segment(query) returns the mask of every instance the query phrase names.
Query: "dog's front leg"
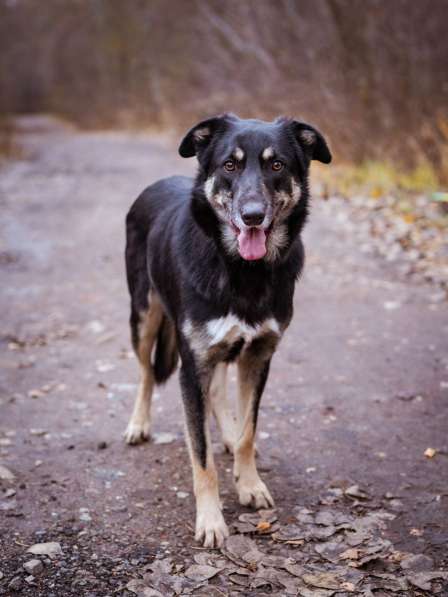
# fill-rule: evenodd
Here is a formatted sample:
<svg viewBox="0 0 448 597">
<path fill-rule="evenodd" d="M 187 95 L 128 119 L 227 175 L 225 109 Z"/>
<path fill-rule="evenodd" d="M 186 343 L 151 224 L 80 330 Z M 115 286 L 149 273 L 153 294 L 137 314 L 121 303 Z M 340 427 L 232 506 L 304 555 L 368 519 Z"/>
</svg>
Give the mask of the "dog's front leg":
<svg viewBox="0 0 448 597">
<path fill-rule="evenodd" d="M 227 374 L 228 364 L 223 362 L 216 365 L 212 379 L 209 393 L 211 406 L 221 433 L 224 445 L 229 452 L 233 453 L 235 441 L 235 418 L 231 410 L 227 395 Z"/>
<path fill-rule="evenodd" d="M 203 367 L 198 371 L 193 354 L 189 348 L 184 345 L 181 350 L 182 362 L 180 377 L 186 420 L 187 439 L 193 472 L 193 483 L 196 502 L 196 523 L 195 540 L 203 542 L 205 547 L 220 547 L 229 533 L 222 514 L 218 488 L 218 478 L 213 456 L 208 422 L 211 409 L 209 401 L 209 389 L 213 371 L 213 367 Z"/>
<path fill-rule="evenodd" d="M 256 465 L 255 454 L 255 440 L 258 410 L 261 397 L 269 373 L 270 358 L 261 361 L 253 356 L 249 348 L 240 358 L 238 362 L 238 414 L 239 432 L 234 454 L 234 478 L 241 505 L 252 505 L 256 508 L 266 508 L 273 506 L 274 502 L 268 489 L 259 476 Z"/>
</svg>

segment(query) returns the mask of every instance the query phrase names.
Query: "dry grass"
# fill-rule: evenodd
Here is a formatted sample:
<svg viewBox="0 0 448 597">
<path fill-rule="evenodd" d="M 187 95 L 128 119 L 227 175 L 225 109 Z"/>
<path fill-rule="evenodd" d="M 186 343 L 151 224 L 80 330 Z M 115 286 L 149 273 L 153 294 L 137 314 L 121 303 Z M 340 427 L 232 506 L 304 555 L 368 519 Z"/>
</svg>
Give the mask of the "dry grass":
<svg viewBox="0 0 448 597">
<path fill-rule="evenodd" d="M 377 198 L 387 194 L 414 194 L 431 193 L 442 188 L 440 179 L 433 166 L 428 162 L 422 162 L 415 168 L 408 170 L 403 170 L 390 162 L 366 161 L 359 165 L 349 165 L 333 166 L 330 171 L 319 167 L 318 177 L 324 186 L 326 196 L 336 194 L 348 197 L 354 194 L 361 193 L 372 198 Z"/>
</svg>

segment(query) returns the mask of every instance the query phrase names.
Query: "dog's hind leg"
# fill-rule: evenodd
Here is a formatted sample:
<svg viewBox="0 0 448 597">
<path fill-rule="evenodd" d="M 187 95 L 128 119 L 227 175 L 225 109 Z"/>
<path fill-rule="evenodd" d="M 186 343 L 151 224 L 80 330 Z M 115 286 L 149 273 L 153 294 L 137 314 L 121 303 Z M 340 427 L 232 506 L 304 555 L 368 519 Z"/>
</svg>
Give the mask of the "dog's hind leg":
<svg viewBox="0 0 448 597">
<path fill-rule="evenodd" d="M 241 355 L 238 361 L 238 438 L 235 445 L 234 458 L 234 479 L 240 502 L 244 506 L 251 505 L 257 508 L 267 508 L 273 505 L 273 499 L 265 484 L 261 479 L 257 470 L 255 456 L 255 439 L 258 410 L 261 397 L 269 372 L 270 359 L 262 360 L 255 358 L 250 348 Z"/>
<path fill-rule="evenodd" d="M 231 410 L 227 395 L 227 374 L 228 364 L 224 362 L 217 364 L 212 379 L 210 387 L 210 400 L 212 409 L 220 431 L 225 448 L 233 454 L 234 449 L 236 429 L 235 426 L 235 418 Z"/>
<path fill-rule="evenodd" d="M 179 347 L 182 360 L 180 378 L 186 421 L 187 442 L 193 471 L 193 484 L 196 501 L 196 520 L 195 539 L 203 543 L 204 547 L 221 547 L 229 533 L 222 514 L 222 508 L 219 496 L 217 472 L 214 461 L 209 428 L 209 419 L 211 408 L 209 400 L 209 387 L 211 382 L 212 370 L 202 368 L 198 372 L 193 354 L 185 343 L 181 343 Z"/>
<path fill-rule="evenodd" d="M 155 292 L 149 292 L 147 309 L 131 313 L 131 323 L 133 343 L 140 367 L 140 381 L 132 414 L 125 433 L 125 439 L 128 444 L 136 444 L 149 439 L 150 433 L 150 414 L 151 400 L 154 384 L 154 371 L 151 362 L 151 355 L 164 315 L 162 306 Z"/>
</svg>

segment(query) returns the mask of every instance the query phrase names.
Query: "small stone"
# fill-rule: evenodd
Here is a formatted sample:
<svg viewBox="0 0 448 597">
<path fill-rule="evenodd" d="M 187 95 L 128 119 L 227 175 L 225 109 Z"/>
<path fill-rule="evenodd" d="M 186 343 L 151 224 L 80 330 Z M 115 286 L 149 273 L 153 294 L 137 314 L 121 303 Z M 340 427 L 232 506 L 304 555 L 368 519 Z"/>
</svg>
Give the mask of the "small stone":
<svg viewBox="0 0 448 597">
<path fill-rule="evenodd" d="M 424 455 L 424 456 L 430 459 L 434 457 L 436 454 L 437 452 L 434 448 L 430 447 L 429 447 L 425 450 Z"/>
<path fill-rule="evenodd" d="M 31 428 L 30 430 L 30 434 L 34 436 L 40 437 L 45 435 L 47 432 L 46 430 L 38 428 Z"/>
<path fill-rule="evenodd" d="M 121 505 L 113 506 L 111 509 L 112 511 L 116 513 L 120 513 L 127 512 L 128 509 L 125 503 Z"/>
<path fill-rule="evenodd" d="M 344 491 L 345 495 L 351 498 L 364 499 L 368 499 L 369 497 L 367 493 L 360 489 L 358 485 L 354 485 L 349 487 Z"/>
<path fill-rule="evenodd" d="M 390 311 L 398 309 L 401 307 L 401 303 L 397 301 L 387 301 L 383 303 L 383 305 L 384 309 Z"/>
<path fill-rule="evenodd" d="M 38 389 L 33 389 L 28 392 L 28 396 L 31 398 L 36 399 L 43 397 L 45 394 L 46 393 Z"/>
<path fill-rule="evenodd" d="M 8 588 L 13 591 L 20 591 L 22 587 L 22 579 L 18 576 L 17 576 L 13 578 L 8 585 Z"/>
<path fill-rule="evenodd" d="M 60 544 L 56 542 L 47 542 L 43 543 L 33 544 L 31 547 L 27 549 L 27 553 L 31 553 L 35 555 L 47 555 L 51 558 L 62 555 L 62 550 Z"/>
<path fill-rule="evenodd" d="M 161 432 L 163 433 L 157 433 L 153 435 L 153 440 L 155 444 L 169 444 L 175 441 L 176 437 L 174 434 L 166 432 Z"/>
<path fill-rule="evenodd" d="M 84 522 L 90 522 L 92 519 L 88 508 L 82 507 L 80 509 L 79 507 L 80 516 L 79 514 L 79 519 Z"/>
<path fill-rule="evenodd" d="M 105 327 L 103 323 L 97 320 L 93 320 L 87 324 L 87 330 L 95 334 L 99 334 L 105 331 Z"/>
<path fill-rule="evenodd" d="M 29 575 L 25 577 L 25 582 L 28 584 L 33 584 L 35 579 L 33 575 Z"/>
<path fill-rule="evenodd" d="M 30 574 L 35 575 L 39 574 L 42 572 L 43 568 L 43 564 L 41 560 L 37 559 L 33 559 L 23 564 L 23 566 L 24 570 Z"/>
<path fill-rule="evenodd" d="M 180 499 L 184 499 L 188 497 L 189 497 L 189 493 L 187 492 L 182 491 L 178 491 L 176 494 L 176 496 Z"/>
<path fill-rule="evenodd" d="M 0 478 L 1 480 L 12 481 L 15 479 L 15 476 L 9 469 L 2 465 L 0 465 Z"/>
</svg>

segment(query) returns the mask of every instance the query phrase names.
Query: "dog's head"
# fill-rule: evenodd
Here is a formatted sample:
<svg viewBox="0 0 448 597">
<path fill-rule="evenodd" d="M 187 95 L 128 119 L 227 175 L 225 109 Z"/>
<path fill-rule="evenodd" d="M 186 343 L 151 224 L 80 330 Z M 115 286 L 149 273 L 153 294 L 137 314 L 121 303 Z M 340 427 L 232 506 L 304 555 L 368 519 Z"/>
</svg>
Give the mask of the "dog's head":
<svg viewBox="0 0 448 597">
<path fill-rule="evenodd" d="M 200 122 L 189 131 L 182 141 L 178 151 L 182 157 L 197 156 L 200 166 L 195 192 L 196 200 L 218 221 L 223 244 L 228 254 L 248 260 L 266 259 L 273 262 L 290 243 L 291 221 L 301 213 L 306 217 L 307 187 L 307 172 L 312 158 L 328 164 L 332 159 L 326 142 L 321 133 L 308 124 L 294 120 L 283 118 L 270 122 L 255 120 L 243 120 L 233 115 L 224 115 Z"/>
</svg>

